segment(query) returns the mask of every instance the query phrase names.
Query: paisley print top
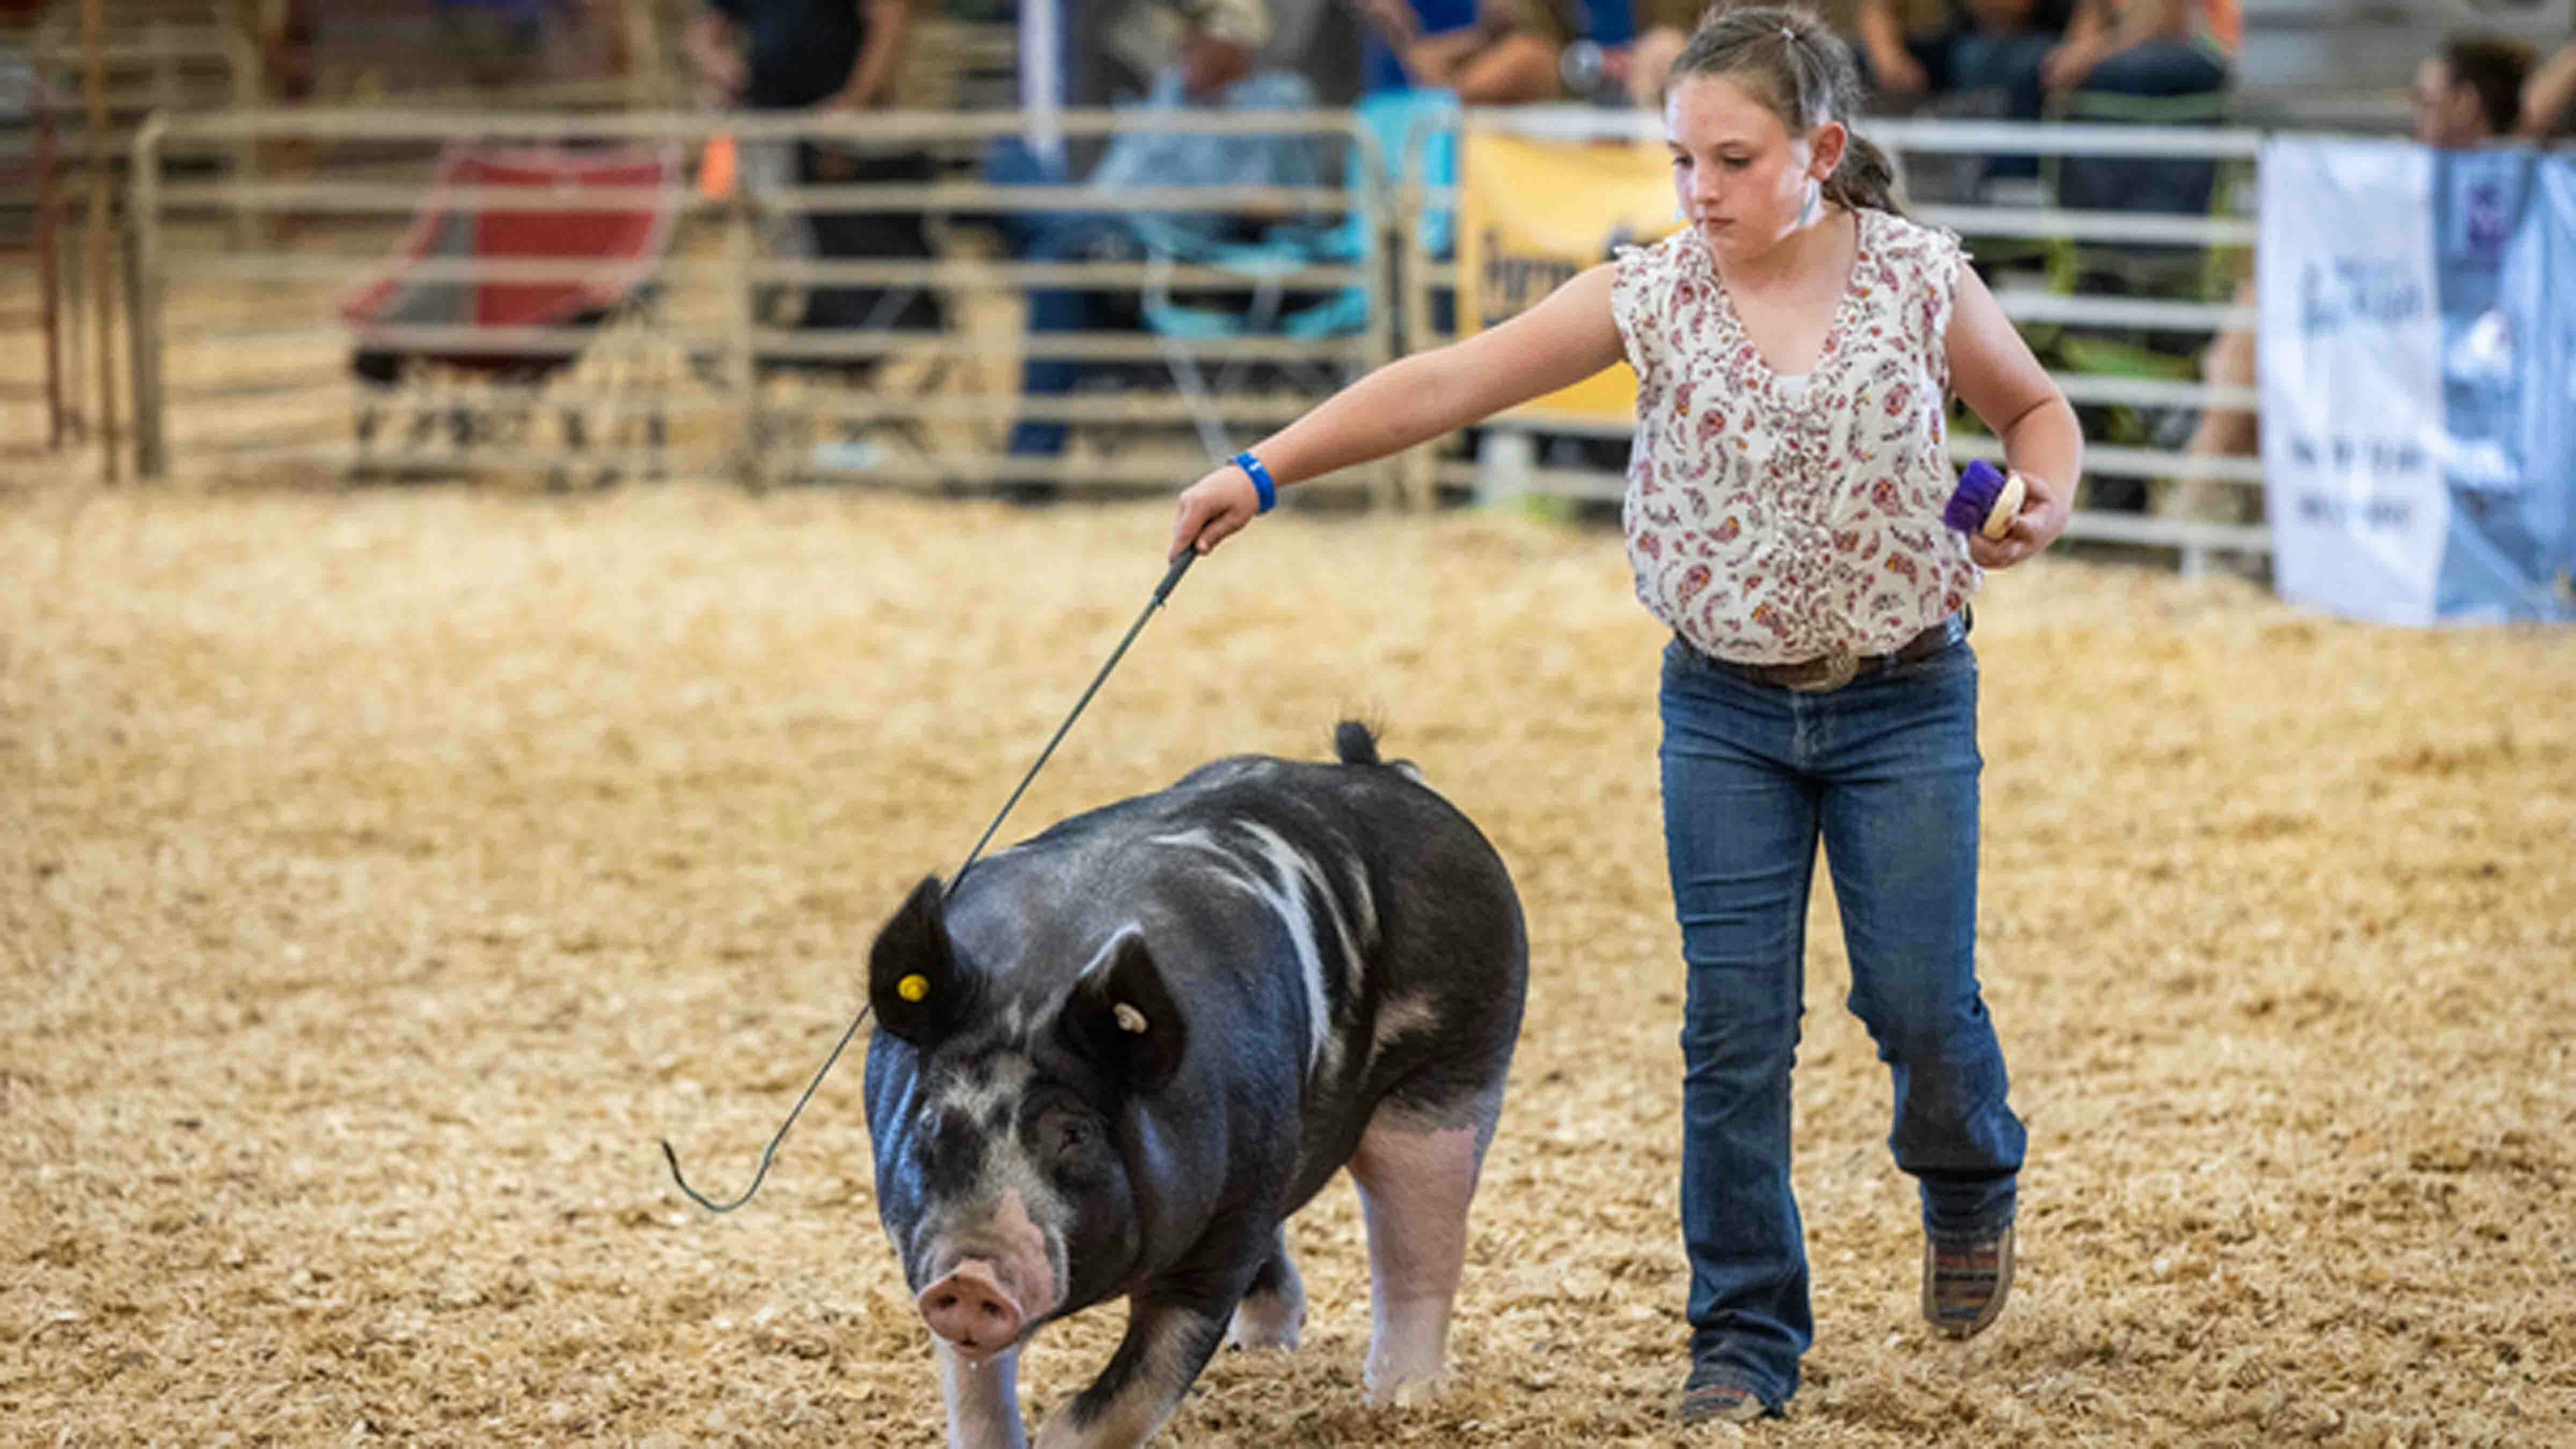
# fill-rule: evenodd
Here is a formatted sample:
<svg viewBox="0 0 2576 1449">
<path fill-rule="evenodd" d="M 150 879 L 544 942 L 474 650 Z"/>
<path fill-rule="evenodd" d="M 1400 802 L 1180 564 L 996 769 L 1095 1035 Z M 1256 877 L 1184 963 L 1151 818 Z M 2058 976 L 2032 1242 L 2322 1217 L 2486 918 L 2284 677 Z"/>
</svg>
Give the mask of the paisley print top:
<svg viewBox="0 0 2576 1449">
<path fill-rule="evenodd" d="M 1961 537 L 1940 523 L 1954 481 L 1944 446 L 1950 380 L 1944 339 L 1965 254 L 1954 234 L 1862 208 L 1852 275 L 1813 370 L 1799 389 L 1768 368 L 1742 326 L 1704 242 L 1688 227 L 1649 248 L 1623 248 L 1616 256 L 1611 308 L 1639 383 L 1638 412 L 1623 506 L 1627 545 L 1641 602 L 1691 644 L 1712 656 L 1749 664 L 1799 663 L 1839 652 L 1867 655 L 1892 651 L 1958 608 L 1983 580 Z"/>
</svg>

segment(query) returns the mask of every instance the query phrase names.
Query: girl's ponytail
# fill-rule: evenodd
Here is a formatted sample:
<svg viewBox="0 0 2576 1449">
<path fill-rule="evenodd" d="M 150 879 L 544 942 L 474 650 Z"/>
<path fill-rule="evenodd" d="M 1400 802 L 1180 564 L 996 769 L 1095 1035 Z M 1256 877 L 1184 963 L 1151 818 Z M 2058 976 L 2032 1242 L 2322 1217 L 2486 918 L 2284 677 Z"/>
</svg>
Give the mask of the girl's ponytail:
<svg viewBox="0 0 2576 1449">
<path fill-rule="evenodd" d="M 1877 145 L 1854 132 L 1848 132 L 1846 148 L 1835 170 L 1821 185 L 1824 197 L 1849 209 L 1871 209 L 1902 215 L 1896 201 L 1894 172 L 1887 156 Z"/>
</svg>

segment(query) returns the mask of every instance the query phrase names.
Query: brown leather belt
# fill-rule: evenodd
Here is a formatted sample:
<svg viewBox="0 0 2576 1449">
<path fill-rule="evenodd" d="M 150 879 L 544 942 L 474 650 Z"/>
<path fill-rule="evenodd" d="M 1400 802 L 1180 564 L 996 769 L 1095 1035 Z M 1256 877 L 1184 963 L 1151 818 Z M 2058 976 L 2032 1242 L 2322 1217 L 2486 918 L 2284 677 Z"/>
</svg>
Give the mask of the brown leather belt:
<svg viewBox="0 0 2576 1449">
<path fill-rule="evenodd" d="M 1707 654 L 1684 640 L 1678 642 L 1694 661 L 1716 672 L 1753 683 L 1800 692 L 1827 692 L 1887 668 L 1927 658 L 1965 638 L 1969 630 L 1969 617 L 1964 609 L 1916 635 L 1893 651 L 1871 655 L 1833 654 L 1810 660 L 1783 664 L 1753 664 L 1730 661 Z"/>
</svg>

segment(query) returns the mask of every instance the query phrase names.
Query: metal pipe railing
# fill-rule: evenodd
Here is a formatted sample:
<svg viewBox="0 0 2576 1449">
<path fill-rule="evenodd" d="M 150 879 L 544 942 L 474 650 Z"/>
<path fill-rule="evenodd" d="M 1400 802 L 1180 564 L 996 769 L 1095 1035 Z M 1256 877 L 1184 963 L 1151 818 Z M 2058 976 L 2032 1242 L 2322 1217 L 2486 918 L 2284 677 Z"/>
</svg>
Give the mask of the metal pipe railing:
<svg viewBox="0 0 2576 1449">
<path fill-rule="evenodd" d="M 739 140 L 933 138 L 1006 134 L 1015 117 L 887 112 L 864 117 L 685 114 L 586 116 L 294 111 L 167 115 L 137 140 L 128 199 L 138 221 L 129 387 L 152 414 L 137 436 L 138 464 L 155 477 L 179 454 L 211 457 L 279 442 L 277 428 L 241 445 L 241 400 L 312 401 L 349 388 L 332 361 L 354 350 L 519 361 L 563 375 L 539 389 L 490 386 L 401 395 L 405 408 L 449 410 L 460 438 L 537 410 L 636 404 L 657 416 L 722 422 L 723 438 L 693 435 L 682 450 L 760 481 L 771 474 L 778 429 L 796 424 L 996 424 L 1013 418 L 1120 425 L 1207 418 L 1170 405 L 1102 407 L 1099 399 L 932 399 L 904 409 L 817 394 L 780 398 L 764 383 L 782 369 L 856 364 L 970 371 L 997 358 L 975 334 L 770 326 L 757 311 L 762 292 L 779 287 L 921 287 L 953 297 L 1048 288 L 1248 294 L 1360 292 L 1367 300 L 1365 325 L 1330 338 L 1260 335 L 1185 340 L 1189 356 L 1211 362 L 1316 365 L 1343 379 L 1393 355 L 1377 236 L 1381 201 L 1366 188 L 1222 186 L 1124 190 L 1112 199 L 1091 188 L 943 183 L 765 188 L 760 207 L 770 216 L 880 211 L 1009 216 L 1078 210 L 1264 217 L 1315 214 L 1354 222 L 1361 244 L 1352 260 L 1275 264 L 1017 261 L 955 255 L 921 260 L 795 258 L 765 254 L 746 198 L 703 195 L 679 172 L 664 186 L 424 186 L 413 180 L 442 147 L 465 141 L 519 143 L 643 139 L 680 147 L 721 133 Z M 349 247 L 352 235 L 390 241 L 385 223 L 425 211 L 462 217 L 655 212 L 685 227 L 673 256 L 612 263 L 578 255 L 421 256 L 400 265 L 402 284 L 427 288 L 583 286 L 631 269 L 654 321 L 626 340 L 668 363 L 657 385 L 604 387 L 580 376 L 604 340 L 596 325 L 497 326 L 393 319 L 346 326 L 325 310 L 350 288 L 386 275 L 391 255 Z M 171 157 L 237 158 L 285 135 L 423 145 L 410 163 L 377 158 L 363 179 L 166 179 Z M 1095 110 L 1065 117 L 1072 134 L 1146 127 L 1234 135 L 1302 135 L 1375 154 L 1345 111 L 1166 114 Z M 1010 348 L 1010 361 L 1164 362 L 1172 343 L 1136 333 L 1048 332 Z M 1130 478 L 1134 467 L 1029 461 L 970 447 L 922 460 L 914 475 Z M 330 248 L 318 255 L 272 242 L 211 251 L 190 227 L 245 215 L 259 222 L 236 237 L 322 229 Z M 1293 415 L 1273 399 L 1226 399 L 1211 407 L 1230 426 L 1271 426 Z M 185 304 L 231 289 L 281 298 L 232 323 Z M 514 456 L 472 443 L 449 452 L 475 464 Z M 288 428 L 283 457 L 329 457 Z M 716 382 L 713 407 L 685 394 L 691 383 Z M 264 351 L 279 360 L 265 376 L 250 359 Z"/>
<path fill-rule="evenodd" d="M 436 197 L 466 214 L 668 209 L 690 243 L 650 267 L 660 317 L 642 335 L 674 368 L 653 405 L 674 418 L 730 420 L 723 452 L 759 478 L 771 467 L 772 432 L 792 415 L 809 423 L 988 425 L 1010 418 L 1116 424 L 1188 420 L 1177 399 L 1019 398 L 1015 391 L 912 399 L 864 394 L 765 399 L 762 379 L 776 365 L 894 361 L 931 368 L 989 365 L 997 356 L 969 335 L 771 328 L 755 310 L 762 290 L 782 286 L 923 287 L 953 295 L 1065 288 L 1139 291 L 1159 283 L 1237 296 L 1273 288 L 1364 293 L 1369 321 L 1360 334 L 1321 341 L 1260 336 L 1197 344 L 1208 358 L 1367 366 L 1433 342 L 1436 293 L 1457 286 L 1456 268 L 1423 247 L 1423 215 L 1458 204 L 1458 188 L 1422 185 L 1418 161 L 1436 126 L 1423 123 L 1404 141 L 1397 188 L 1158 188 L 1118 194 L 1116 207 L 1137 213 L 1319 211 L 1361 219 L 1367 242 L 1356 261 L 1300 265 L 1261 275 L 1208 263 L 1038 262 L 949 255 L 933 259 L 825 260 L 764 255 L 750 204 L 676 187 L 596 189 L 565 196 L 496 186 L 450 187 Z M 597 327 L 369 326 L 285 320 L 235 328 L 172 318 L 173 297 L 208 286 L 269 287 L 342 288 L 382 271 L 383 254 L 350 249 L 341 227 L 413 213 L 425 190 L 380 172 L 361 179 L 168 181 L 160 173 L 171 155 L 238 157 L 286 137 L 438 145 L 469 140 L 692 143 L 722 132 L 744 143 L 798 140 L 924 144 L 1017 134 L 1018 113 L 464 115 L 446 111 L 248 111 L 170 115 L 138 137 L 129 197 L 137 222 L 131 390 L 137 401 L 137 461 L 152 475 L 169 467 L 173 447 L 220 448 L 210 418 L 174 431 L 170 414 L 231 397 L 292 397 L 337 381 L 216 375 L 195 355 L 184 373 L 165 376 L 173 346 L 238 351 L 252 341 L 319 358 L 359 345 L 545 359 L 575 357 L 600 344 Z M 2240 160 L 2259 156 L 2260 132 L 2214 128 L 1872 121 L 1862 130 L 1884 145 L 1925 152 L 2009 151 Z M 1919 207 L 1918 218 L 1975 236 L 2237 247 L 2257 240 L 2252 220 L 2014 207 Z M 1100 193 L 1083 188 L 942 183 L 786 188 L 763 198 L 772 214 L 921 210 L 994 216 L 1101 207 Z M 2253 325 L 2253 310 L 2238 305 L 2001 289 L 2005 311 L 2022 324 L 2199 333 Z M 1141 125 L 1228 135 L 1317 134 L 1383 157 L 1347 112 L 1175 113 L 1092 110 L 1063 113 L 1067 134 L 1104 134 Z M 2255 391 L 2176 379 L 2067 372 L 2058 383 L 2080 405 L 2258 410 Z M 886 461 L 885 477 L 1133 478 L 1140 469 L 1108 458 L 1037 464 L 971 446 Z M 579 257 L 435 257 L 412 263 L 410 281 L 463 286 L 581 284 L 601 268 Z M 2093 448 L 2092 471 L 2260 486 L 2254 459 L 2191 460 L 2162 450 Z M 1540 109 L 1465 113 L 1463 123 L 1533 135 L 1660 134 L 1652 118 Z M 1163 345 L 1139 333 L 1044 333 L 1012 348 L 1008 358 L 1154 363 Z M 238 245 L 229 254 L 174 240 L 172 229 L 222 215 L 257 217 L 260 236 L 277 227 L 326 228 L 321 251 Z M 1419 501 L 1463 474 L 1425 448 L 1396 464 L 1394 498 Z M 526 410 L 531 396 L 453 387 L 419 394 L 423 408 Z M 634 392 L 572 376 L 533 399 L 545 406 L 606 406 Z M 1621 437 L 1625 426 L 1518 412 L 1493 428 Z M 1296 415 L 1301 399 L 1229 402 L 1230 420 L 1266 427 Z M 2191 549 L 2247 546 L 2247 534 L 2211 532 Z M 679 397 L 690 378 L 721 382 L 713 396 Z M 1574 487 L 1563 469 L 1530 473 L 1543 487 Z M 293 457 L 330 457 L 329 445 L 295 443 Z M 1607 474 L 1580 486 L 1587 497 L 1617 482 Z M 1985 442 L 1961 438 L 1953 450 L 1963 461 Z M 470 444 L 459 456 L 496 457 L 503 451 Z"/>
</svg>

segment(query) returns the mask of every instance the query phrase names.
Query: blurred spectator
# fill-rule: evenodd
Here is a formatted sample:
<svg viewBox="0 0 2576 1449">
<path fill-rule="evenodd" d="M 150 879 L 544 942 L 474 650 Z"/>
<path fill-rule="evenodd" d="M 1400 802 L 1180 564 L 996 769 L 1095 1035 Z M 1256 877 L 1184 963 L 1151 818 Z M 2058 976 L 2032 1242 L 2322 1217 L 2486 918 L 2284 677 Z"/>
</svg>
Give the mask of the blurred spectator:
<svg viewBox="0 0 2576 1449">
<path fill-rule="evenodd" d="M 1636 33 L 1625 43 L 1619 67 L 1636 105 L 1658 111 L 1670 65 L 1705 12 L 1716 7 L 1707 0 L 1635 0 Z M 1813 7 L 1835 33 L 1852 46 L 1866 68 L 1861 25 L 1861 12 L 1875 0 L 1824 0 Z M 1950 0 L 1890 0 L 1901 12 L 1907 33 L 1926 29 L 1947 13 Z"/>
<path fill-rule="evenodd" d="M 2572 41 L 2534 68 L 2521 98 L 2519 119 L 2515 134 L 2524 139 L 2537 141 L 2560 140 L 2576 134 L 2576 41 Z"/>
<path fill-rule="evenodd" d="M 2089 122 L 2140 122 L 2168 125 L 2219 125 L 2241 28 L 2237 0 L 2079 0 L 2065 40 L 2047 54 L 2041 76 L 2063 118 Z M 2058 162 L 2053 190 L 2054 204 L 2070 210 L 2124 210 L 2205 216 L 2216 197 L 2220 169 L 2214 160 L 2074 154 Z M 2098 249 L 2102 258 L 2126 258 L 2110 275 L 2127 281 L 2131 262 L 2153 270 L 2180 261 L 2189 249 L 2113 245 Z"/>
<path fill-rule="evenodd" d="M 1274 37 L 1271 0 L 1107 0 L 1096 7 L 1085 7 L 1076 47 L 1077 81 L 1069 96 L 1073 105 L 1105 105 L 1150 94 L 1160 74 L 1176 63 L 1191 69 L 1187 84 L 1195 93 L 1212 94 L 1252 71 L 1254 59 Z"/>
<path fill-rule="evenodd" d="M 689 58 L 714 100 L 758 110 L 867 110 L 888 105 L 912 23 L 911 0 L 706 0 L 684 38 Z M 787 162 L 797 186 L 927 184 L 934 176 L 926 151 L 835 140 L 798 142 L 784 157 L 749 148 L 742 161 L 747 180 L 757 186 L 755 172 Z M 934 254 L 918 212 L 817 212 L 805 216 L 805 244 L 788 249 L 834 260 L 929 258 Z M 818 328 L 868 327 L 937 330 L 944 315 L 938 294 L 929 288 L 818 286 L 809 290 L 798 326 Z"/>
<path fill-rule="evenodd" d="M 1369 95 L 1414 88 L 1399 58 L 1377 31 L 1362 21 L 1360 25 L 1363 51 L 1363 91 Z M 1405 0 L 1414 14 L 1419 32 L 1435 35 L 1472 26 L 1476 17 L 1477 0 Z M 1357 20 L 1359 7 L 1350 0 L 1339 0 Z"/>
<path fill-rule="evenodd" d="M 2420 61 L 2410 97 L 2414 139 L 2430 147 L 2465 148 L 2512 135 L 2519 120 L 2526 80 L 2533 73 L 2534 48 L 2518 39 L 2482 36 L 2454 36 Z"/>
<path fill-rule="evenodd" d="M 1660 112 L 1671 65 L 1687 42 L 1691 23 L 1686 17 L 1677 24 L 1665 16 L 1674 7 L 1658 4 L 1627 51 L 1626 76 L 1631 98 L 1639 108 Z"/>
<path fill-rule="evenodd" d="M 1363 22 L 1390 48 L 1412 87 L 1451 89 L 1466 105 L 1509 105 L 1559 100 L 1565 97 L 1559 57 L 1572 36 L 1572 22 L 1555 0 L 1479 0 L 1474 24 L 1458 29 L 1426 34 L 1411 0 L 1351 0 Z"/>
<path fill-rule="evenodd" d="M 1351 106 L 1363 92 L 1362 27 L 1346 0 L 1269 0 L 1272 35 L 1252 59 L 1254 71 L 1282 71 L 1302 77 L 1313 91 L 1318 104 L 1329 107 Z"/>
<path fill-rule="evenodd" d="M 706 0 L 693 18 L 684 42 L 693 64 L 719 100 L 759 110 L 823 108 L 865 109 L 885 105 L 909 34 L 911 0 Z"/>
<path fill-rule="evenodd" d="M 1106 0 L 1095 6 L 1057 0 L 1073 32 L 1065 53 L 1055 104 L 1077 108 L 1104 108 L 1150 101 L 1159 76 L 1177 67 L 1182 71 L 1181 90 L 1186 97 L 1210 97 L 1258 70 L 1283 69 L 1302 74 L 1295 65 L 1266 63 L 1273 54 L 1307 53 L 1306 36 L 1284 34 L 1272 24 L 1271 0 Z M 1026 135 L 1001 136 L 986 148 L 982 168 L 986 181 L 996 184 L 1072 185 L 1093 174 L 1112 138 L 1107 134 L 1088 132 L 1046 144 Z M 1024 213 L 996 218 L 1015 250 L 1026 250 L 1033 224 Z M 1021 105 L 1038 106 L 1024 69 Z"/>
<path fill-rule="evenodd" d="M 2040 120 L 2044 112 L 2043 62 L 2065 35 L 2079 0 L 1857 0 L 1851 22 L 1855 53 L 1875 91 L 1872 105 L 1881 110 L 1938 118 Z M 1920 199 L 1976 200 L 1988 177 L 2036 178 L 2039 158 L 2029 153 L 1973 154 L 1932 152 L 1906 156 L 1908 190 Z"/>
<path fill-rule="evenodd" d="M 1058 54 L 1050 79 L 1031 76 L 1032 56 L 1023 55 L 1020 105 L 1048 107 L 1101 108 L 1143 100 L 1159 73 L 1178 62 L 1184 32 L 1198 31 L 1203 62 L 1239 74 L 1250 73 L 1279 37 L 1269 0 L 1044 0 L 1020 7 L 1022 44 L 1030 44 L 1032 12 L 1050 6 L 1064 32 L 1056 42 Z M 1088 132 L 1058 137 L 1004 137 L 989 147 L 984 166 L 988 179 L 999 183 L 1032 182 L 1067 185 L 1091 173 L 1109 142 L 1106 136 Z M 1304 54 L 1302 37 L 1284 42 Z"/>
<path fill-rule="evenodd" d="M 1255 239 L 1259 227 L 1236 211 L 1197 213 L 1117 209 L 1118 192 L 1137 187 L 1226 186 L 1312 187 L 1327 184 L 1319 136 L 1220 134 L 1174 128 L 1122 130 L 1111 142 L 1085 186 L 1100 196 L 1101 210 L 1041 216 L 1022 230 L 1021 254 L 1031 261 L 1139 261 L 1158 256 L 1184 262 L 1207 260 L 1223 244 Z M 1283 71 L 1248 73 L 1250 49 L 1195 26 L 1184 32 L 1176 61 L 1155 78 L 1147 108 L 1207 107 L 1234 111 L 1297 110 L 1315 106 L 1313 91 L 1303 78 Z M 1132 287 L 1116 290 L 1038 289 L 1031 292 L 1028 326 L 1031 335 L 1116 329 L 1137 325 L 1137 292 Z M 1053 397 L 1068 394 L 1095 364 L 1069 359 L 1032 358 L 1023 365 L 1023 397 Z M 1067 431 L 1065 423 L 1024 418 L 1014 429 L 1008 451 L 1019 456 L 1049 456 L 1061 452 Z M 1048 489 L 1022 489 L 1025 496 L 1044 496 Z"/>
<path fill-rule="evenodd" d="M 2078 0 L 2063 41 L 2046 54 L 2041 78 L 2052 95 L 2084 90 L 2145 97 L 2173 97 L 2225 90 L 2241 36 L 2241 16 L 2237 0 Z"/>
<path fill-rule="evenodd" d="M 435 0 L 435 19 L 439 43 L 463 66 L 470 83 L 479 89 L 499 88 L 533 79 L 545 44 L 549 12 L 561 8 L 552 0 Z"/>
<path fill-rule="evenodd" d="M 487 90 L 588 81 L 619 73 L 617 40 L 623 29 L 612 0 L 415 0 L 403 5 L 358 5 L 339 0 L 266 0 L 241 6 L 238 18 L 262 52 L 261 75 L 271 100 L 366 104 L 381 98 L 461 86 Z"/>
<path fill-rule="evenodd" d="M 2449 38 L 2420 62 L 2411 97 L 2414 139 L 2427 146 L 2462 149 L 2508 138 L 2518 118 L 2527 77 L 2533 74 L 2534 49 L 2520 41 L 2503 37 L 2460 35 Z M 2205 409 L 2184 450 L 2195 457 L 2246 456 L 2259 451 L 2257 415 L 2235 409 Z M 2200 362 L 2204 382 L 2250 388 L 2258 384 L 2256 338 L 2251 331 L 2231 330 L 2216 335 Z M 2251 307 L 2257 300 L 2250 278 L 2237 288 L 2236 304 Z"/>
<path fill-rule="evenodd" d="M 1641 14 L 1654 0 L 1565 0 L 1569 13 L 1569 40 L 1559 52 L 1560 76 L 1569 99 L 1599 105 L 1624 107 L 1633 103 L 1630 67 L 1641 31 L 1652 26 L 1652 18 Z"/>
<path fill-rule="evenodd" d="M 1904 0 L 1861 0 L 1856 17 L 1857 52 L 1881 101 L 1900 106 L 1943 96 L 1993 94 L 2002 97 L 2001 114 L 2015 120 L 2038 120 L 2043 112 L 2043 63 L 2068 37 L 2080 0 L 1953 0 L 1929 6 Z"/>
</svg>

